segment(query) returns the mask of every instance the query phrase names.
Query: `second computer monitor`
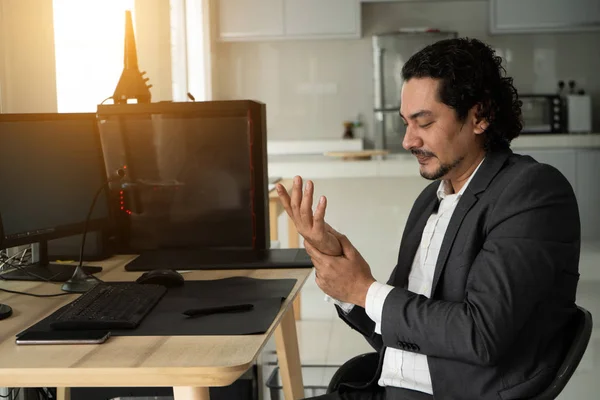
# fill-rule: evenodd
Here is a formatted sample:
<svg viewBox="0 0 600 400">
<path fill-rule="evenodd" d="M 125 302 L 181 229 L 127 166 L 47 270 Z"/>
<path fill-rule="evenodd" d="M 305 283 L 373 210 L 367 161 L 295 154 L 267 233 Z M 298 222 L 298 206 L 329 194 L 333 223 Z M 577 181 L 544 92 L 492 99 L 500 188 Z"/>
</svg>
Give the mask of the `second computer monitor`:
<svg viewBox="0 0 600 400">
<path fill-rule="evenodd" d="M 200 248 L 213 247 L 266 249 L 270 247 L 268 214 L 265 105 L 252 101 L 216 101 L 202 102 L 134 104 L 98 106 L 100 132 L 109 173 L 122 167 L 127 172 L 121 186 L 113 185 L 112 202 L 116 205 L 122 240 L 129 251 L 134 251 L 174 248 Z"/>
</svg>

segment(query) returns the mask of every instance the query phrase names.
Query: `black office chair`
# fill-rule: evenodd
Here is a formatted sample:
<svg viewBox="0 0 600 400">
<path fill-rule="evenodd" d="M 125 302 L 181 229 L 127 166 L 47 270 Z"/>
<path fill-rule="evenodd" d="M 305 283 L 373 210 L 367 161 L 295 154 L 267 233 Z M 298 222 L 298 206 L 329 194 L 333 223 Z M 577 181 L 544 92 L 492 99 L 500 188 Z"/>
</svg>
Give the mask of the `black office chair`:
<svg viewBox="0 0 600 400">
<path fill-rule="evenodd" d="M 544 391 L 530 400 L 551 400 L 556 398 L 564 388 L 576 369 L 584 354 L 590 339 L 593 324 L 591 314 L 583 308 L 578 306 L 578 312 L 576 316 L 576 324 L 572 344 L 568 350 L 555 378 L 551 383 Z M 342 383 L 352 383 L 359 384 L 365 382 L 365 371 L 375 371 L 378 365 L 379 359 L 379 354 L 375 352 L 360 355 L 351 359 L 342 365 L 336 372 L 332 378 L 328 386 L 327 393 L 331 393 L 338 389 Z"/>
</svg>

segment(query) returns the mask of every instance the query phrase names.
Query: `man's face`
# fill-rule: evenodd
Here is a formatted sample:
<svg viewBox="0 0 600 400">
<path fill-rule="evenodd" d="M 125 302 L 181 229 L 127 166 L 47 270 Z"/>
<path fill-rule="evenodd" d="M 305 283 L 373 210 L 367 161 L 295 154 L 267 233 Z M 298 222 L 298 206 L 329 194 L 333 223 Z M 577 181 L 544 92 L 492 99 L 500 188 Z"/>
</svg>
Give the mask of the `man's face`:
<svg viewBox="0 0 600 400">
<path fill-rule="evenodd" d="M 476 109 L 471 110 L 464 121 L 459 121 L 455 110 L 438 100 L 438 89 L 439 81 L 431 78 L 412 78 L 404 83 L 401 94 L 401 103 L 400 114 L 406 127 L 406 133 L 403 142 L 403 147 L 411 152 L 416 156 L 420 166 L 420 173 L 424 178 L 432 180 L 439 179 L 452 179 L 458 166 L 474 152 L 479 153 L 482 149 L 481 139 L 474 114 Z"/>
</svg>

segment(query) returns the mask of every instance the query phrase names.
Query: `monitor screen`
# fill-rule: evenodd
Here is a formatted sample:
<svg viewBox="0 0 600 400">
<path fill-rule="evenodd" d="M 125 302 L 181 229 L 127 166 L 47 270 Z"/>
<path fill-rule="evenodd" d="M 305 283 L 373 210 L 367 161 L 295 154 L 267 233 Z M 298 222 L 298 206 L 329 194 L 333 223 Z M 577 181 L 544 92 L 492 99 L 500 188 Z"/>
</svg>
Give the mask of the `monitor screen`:
<svg viewBox="0 0 600 400">
<path fill-rule="evenodd" d="M 95 194 L 107 179 L 95 114 L 0 114 L 0 218 L 3 228 L 3 240 L 0 246 L 8 247 L 78 234 L 83 232 L 85 220 Z M 101 195 L 96 204 L 90 220 L 89 230 L 99 229 L 108 224 L 108 203 L 106 195 Z"/>
<path fill-rule="evenodd" d="M 121 212 L 130 224 L 130 246 L 136 250 L 201 247 L 228 247 L 249 248 L 256 247 L 257 225 L 257 209 L 265 204 L 256 198 L 265 196 L 266 180 L 254 170 L 257 163 L 253 146 L 263 139 L 254 137 L 246 114 L 212 115 L 202 111 L 201 102 L 195 108 L 193 103 L 170 103 L 154 105 L 133 105 L 115 106 L 123 112 L 110 112 L 116 108 L 109 106 L 98 115 L 101 137 L 109 170 L 126 167 L 124 202 Z M 265 241 L 265 229 L 261 233 L 261 243 Z M 265 212 L 258 212 L 259 218 L 264 220 Z M 261 164 L 258 172 L 264 172 Z"/>
</svg>

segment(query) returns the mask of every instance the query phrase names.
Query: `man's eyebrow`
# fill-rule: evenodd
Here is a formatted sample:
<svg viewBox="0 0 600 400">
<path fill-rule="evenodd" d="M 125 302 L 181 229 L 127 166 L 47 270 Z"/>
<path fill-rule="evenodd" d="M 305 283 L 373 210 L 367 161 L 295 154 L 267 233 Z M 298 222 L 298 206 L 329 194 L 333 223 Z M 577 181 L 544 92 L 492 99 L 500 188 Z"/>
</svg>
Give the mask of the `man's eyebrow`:
<svg viewBox="0 0 600 400">
<path fill-rule="evenodd" d="M 409 118 L 409 119 L 413 120 L 418 118 L 421 117 L 428 116 L 432 115 L 432 112 L 428 110 L 421 110 L 417 112 L 410 115 Z M 401 112 L 399 113 L 402 118 L 406 119 L 402 114 Z"/>
</svg>

